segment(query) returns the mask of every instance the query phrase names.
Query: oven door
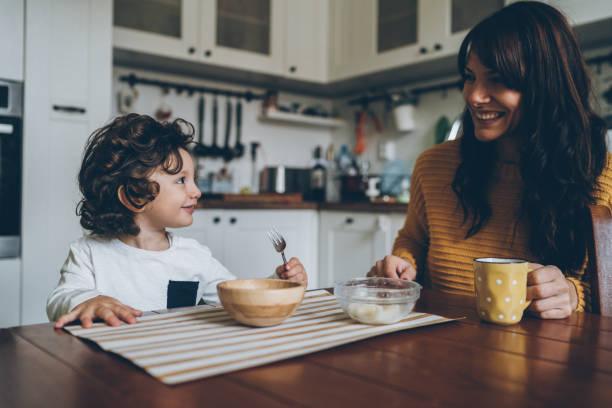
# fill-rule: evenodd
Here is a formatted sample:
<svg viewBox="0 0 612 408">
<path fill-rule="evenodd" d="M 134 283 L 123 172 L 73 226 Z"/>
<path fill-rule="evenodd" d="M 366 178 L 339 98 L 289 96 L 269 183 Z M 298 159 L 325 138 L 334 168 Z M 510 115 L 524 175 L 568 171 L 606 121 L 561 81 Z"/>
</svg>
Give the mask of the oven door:
<svg viewBox="0 0 612 408">
<path fill-rule="evenodd" d="M 18 257 L 20 252 L 21 211 L 22 149 L 22 123 L 20 118 L 0 116 L 0 257 Z"/>
</svg>

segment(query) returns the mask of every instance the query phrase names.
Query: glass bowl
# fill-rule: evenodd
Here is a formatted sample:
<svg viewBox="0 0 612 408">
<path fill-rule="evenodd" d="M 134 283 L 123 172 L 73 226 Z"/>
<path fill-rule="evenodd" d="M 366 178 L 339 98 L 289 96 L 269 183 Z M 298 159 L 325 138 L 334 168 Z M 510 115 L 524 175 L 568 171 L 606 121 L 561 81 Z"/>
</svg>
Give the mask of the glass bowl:
<svg viewBox="0 0 612 408">
<path fill-rule="evenodd" d="M 357 278 L 341 282 L 335 283 L 334 288 L 334 293 L 342 309 L 352 318 L 362 323 L 369 324 L 389 324 L 397 322 L 407 317 L 412 311 L 419 297 L 422 286 L 416 282 L 398 279 L 376 277 L 372 278 Z"/>
</svg>

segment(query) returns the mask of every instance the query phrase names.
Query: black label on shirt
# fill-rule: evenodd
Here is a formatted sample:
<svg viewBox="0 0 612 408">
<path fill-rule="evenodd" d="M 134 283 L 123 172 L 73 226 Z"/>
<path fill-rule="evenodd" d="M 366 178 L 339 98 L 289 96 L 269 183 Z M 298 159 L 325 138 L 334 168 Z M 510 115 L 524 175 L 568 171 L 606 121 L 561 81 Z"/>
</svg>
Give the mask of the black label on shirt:
<svg viewBox="0 0 612 408">
<path fill-rule="evenodd" d="M 167 308 L 171 308 L 191 306 L 196 306 L 196 299 L 199 282 L 197 281 L 174 281 L 170 280 L 168 285 L 167 296 Z"/>
</svg>

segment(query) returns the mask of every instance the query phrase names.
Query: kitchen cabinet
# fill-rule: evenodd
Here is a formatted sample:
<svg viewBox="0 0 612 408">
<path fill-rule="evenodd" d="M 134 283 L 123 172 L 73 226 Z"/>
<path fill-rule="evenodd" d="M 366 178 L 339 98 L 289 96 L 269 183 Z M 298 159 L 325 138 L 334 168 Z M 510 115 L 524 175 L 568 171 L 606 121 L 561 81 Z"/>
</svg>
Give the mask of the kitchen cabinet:
<svg viewBox="0 0 612 408">
<path fill-rule="evenodd" d="M 2 55 L 0 59 L 0 79 L 5 79 L 19 81 L 23 81 L 23 60 L 24 38 L 24 0 L 0 0 L 0 30 L 0 50 L 2 50 Z"/>
<path fill-rule="evenodd" d="M 360 277 L 364 277 L 377 260 L 391 253 L 393 242 L 404 221 L 404 214 L 396 213 L 390 214 L 355 212 L 321 211 L 320 215 L 319 240 L 320 245 L 319 254 L 319 263 L 320 283 L 321 287 L 332 286 L 334 282 Z"/>
<path fill-rule="evenodd" d="M 26 14 L 24 135 L 23 152 L 24 164 L 22 202 L 22 279 L 21 296 L 22 324 L 38 323 L 47 320 L 45 309 L 47 296 L 57 283 L 60 269 L 67 255 L 70 243 L 83 235 L 75 211 L 80 195 L 76 181 L 84 146 L 91 132 L 109 120 L 111 105 L 112 33 L 112 0 L 29 0 Z"/>
<path fill-rule="evenodd" d="M 274 273 L 275 267 L 282 263 L 281 255 L 275 251 L 267 236 L 267 231 L 273 226 L 283 235 L 287 243 L 285 254 L 287 258 L 296 257 L 304 264 L 309 276 L 309 288 L 317 288 L 319 283 L 317 270 L 318 250 L 317 246 L 318 220 L 317 212 L 313 210 L 199 210 L 195 211 L 193 224 L 189 227 L 173 230 L 177 235 L 193 238 L 210 248 L 213 255 L 231 272 L 239 278 L 265 278 Z"/>
<path fill-rule="evenodd" d="M 251 0 L 247 2 L 240 0 L 203 0 L 201 4 L 200 20 L 199 22 L 202 53 L 205 62 L 218 65 L 242 69 L 246 67 L 251 71 L 277 75 L 282 73 L 283 49 L 286 24 L 286 0 Z"/>
<path fill-rule="evenodd" d="M 161 56 L 196 60 L 200 54 L 196 55 L 198 43 L 199 7 L 199 0 L 114 0 L 113 15 L 113 45 L 120 48 L 133 51 L 140 51 Z"/>
<path fill-rule="evenodd" d="M 329 23 L 328 18 L 329 0 L 287 0 L 286 37 L 284 75 L 289 78 L 324 83 L 328 82 L 328 29 Z"/>
<path fill-rule="evenodd" d="M 283 71 L 283 51 L 286 15 L 286 0 L 251 0 L 247 2 L 240 0 L 170 0 L 166 1 L 152 0 L 141 1 L 133 0 L 114 0 L 114 17 L 113 44 L 117 48 L 165 57 L 175 58 L 222 66 L 280 75 Z"/>
<path fill-rule="evenodd" d="M 0 262 L 0 328 L 20 325 L 20 290 L 21 260 L 18 258 L 2 258 Z"/>
<path fill-rule="evenodd" d="M 350 77 L 390 69 L 456 54 L 462 40 L 469 29 L 484 17 L 504 6 L 504 0 L 339 0 L 332 3 L 330 10 L 332 57 L 330 57 L 330 75 L 334 81 Z"/>
</svg>

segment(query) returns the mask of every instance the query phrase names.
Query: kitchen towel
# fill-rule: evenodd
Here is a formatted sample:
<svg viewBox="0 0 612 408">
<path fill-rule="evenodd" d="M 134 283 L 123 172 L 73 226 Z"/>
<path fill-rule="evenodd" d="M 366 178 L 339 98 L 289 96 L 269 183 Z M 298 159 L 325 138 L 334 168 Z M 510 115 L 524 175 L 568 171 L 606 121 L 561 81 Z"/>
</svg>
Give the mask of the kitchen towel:
<svg viewBox="0 0 612 408">
<path fill-rule="evenodd" d="M 259 328 L 248 327 L 235 322 L 223 308 L 206 309 L 201 307 L 163 314 L 152 314 L 139 318 L 137 324 L 112 327 L 97 322 L 92 328 L 85 329 L 80 326 L 69 326 L 64 329 L 76 336 L 93 341 L 104 350 L 117 354 L 130 361 L 164 383 L 173 384 L 209 377 L 307 354 L 375 336 L 417 327 L 452 321 L 452 319 L 430 314 L 413 312 L 405 319 L 395 324 L 375 326 L 357 323 L 344 313 L 333 295 L 324 290 L 307 291 L 302 303 L 293 315 L 278 326 Z"/>
</svg>

